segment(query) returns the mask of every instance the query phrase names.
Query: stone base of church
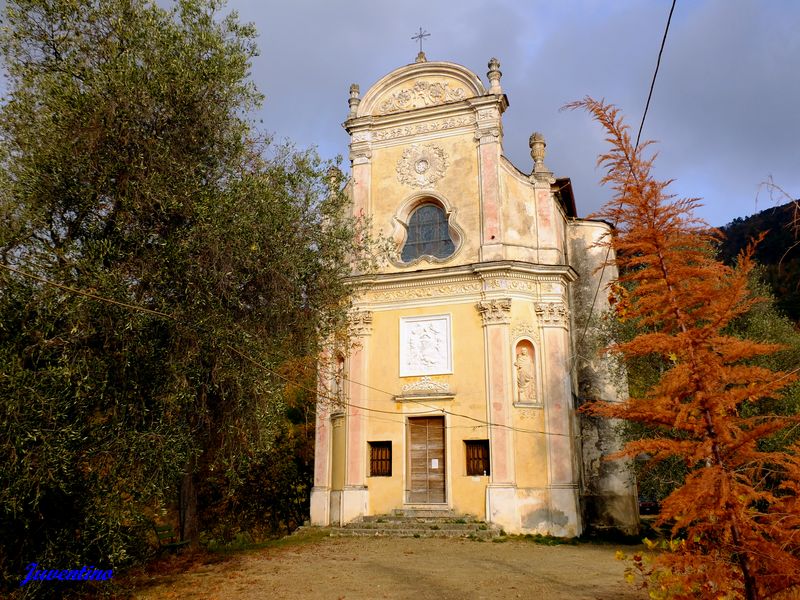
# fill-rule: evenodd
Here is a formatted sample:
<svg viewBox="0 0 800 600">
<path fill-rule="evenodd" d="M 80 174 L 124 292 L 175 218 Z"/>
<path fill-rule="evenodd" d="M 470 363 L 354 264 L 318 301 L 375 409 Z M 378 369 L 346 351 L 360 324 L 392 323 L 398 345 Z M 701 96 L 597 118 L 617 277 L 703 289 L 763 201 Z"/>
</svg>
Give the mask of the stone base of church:
<svg viewBox="0 0 800 600">
<path fill-rule="evenodd" d="M 353 521 L 367 514 L 369 493 L 367 487 L 358 486 L 346 487 L 346 488 L 340 492 L 341 496 L 339 519 L 340 524 L 345 524 Z"/>
<path fill-rule="evenodd" d="M 331 499 L 331 492 L 330 488 L 313 487 L 311 491 L 310 500 L 310 523 L 314 526 L 328 526 L 331 522 L 330 513 Z"/>
<path fill-rule="evenodd" d="M 504 529 L 507 533 L 518 534 L 537 534 L 558 537 L 575 537 L 581 535 L 583 528 L 579 507 L 577 486 L 538 488 L 518 488 L 514 486 L 495 486 L 489 485 L 486 492 L 486 520 Z"/>
<path fill-rule="evenodd" d="M 327 488 L 312 487 L 310 502 L 310 524 L 316 526 L 338 526 L 346 524 L 366 515 L 368 503 L 368 491 L 366 487 L 358 487 L 354 486 L 343 490 L 331 490 Z"/>
<path fill-rule="evenodd" d="M 487 521 L 503 528 L 506 532 L 515 533 L 519 528 L 519 520 L 517 514 L 516 487 L 512 486 L 491 484 L 486 487 L 486 519 Z"/>
</svg>

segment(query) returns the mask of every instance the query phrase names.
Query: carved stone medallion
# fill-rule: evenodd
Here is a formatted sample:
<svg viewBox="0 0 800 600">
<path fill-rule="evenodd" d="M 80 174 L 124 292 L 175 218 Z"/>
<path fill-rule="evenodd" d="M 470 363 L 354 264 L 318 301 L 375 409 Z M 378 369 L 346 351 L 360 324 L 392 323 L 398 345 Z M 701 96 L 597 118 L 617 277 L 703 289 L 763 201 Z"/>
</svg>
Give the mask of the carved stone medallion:
<svg viewBox="0 0 800 600">
<path fill-rule="evenodd" d="M 405 150 L 396 167 L 399 182 L 404 184 L 420 188 L 432 187 L 434 183 L 443 177 L 448 166 L 446 153 L 442 148 L 433 144 L 419 145 L 415 144 Z"/>
</svg>

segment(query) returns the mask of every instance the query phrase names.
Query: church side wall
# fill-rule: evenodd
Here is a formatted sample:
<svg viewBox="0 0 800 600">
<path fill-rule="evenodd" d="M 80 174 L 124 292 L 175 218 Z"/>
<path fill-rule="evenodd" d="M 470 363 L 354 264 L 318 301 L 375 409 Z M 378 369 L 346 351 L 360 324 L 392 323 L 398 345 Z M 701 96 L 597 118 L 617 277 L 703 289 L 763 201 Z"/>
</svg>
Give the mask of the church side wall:
<svg viewBox="0 0 800 600">
<path fill-rule="evenodd" d="M 610 229 L 606 223 L 589 221 L 573 221 L 568 228 L 570 256 L 570 263 L 580 277 L 573 288 L 574 323 L 577 336 L 588 328 L 578 352 L 577 374 L 579 395 L 582 402 L 594 399 L 615 402 L 622 401 L 628 396 L 624 370 L 610 358 L 599 353 L 605 342 L 599 334 L 603 313 L 609 309 L 607 284 L 617 276 L 615 266 L 607 266 L 601 275 L 597 270 L 606 258 L 607 248 L 595 246 Z M 628 460 L 607 461 L 605 457 L 621 449 L 623 444 L 617 433 L 618 421 L 580 415 L 583 480 L 582 502 L 585 518 L 591 526 L 599 528 L 614 528 L 629 534 L 637 533 L 639 524 L 636 487 Z M 600 288 L 591 315 L 592 303 L 598 284 Z"/>
</svg>

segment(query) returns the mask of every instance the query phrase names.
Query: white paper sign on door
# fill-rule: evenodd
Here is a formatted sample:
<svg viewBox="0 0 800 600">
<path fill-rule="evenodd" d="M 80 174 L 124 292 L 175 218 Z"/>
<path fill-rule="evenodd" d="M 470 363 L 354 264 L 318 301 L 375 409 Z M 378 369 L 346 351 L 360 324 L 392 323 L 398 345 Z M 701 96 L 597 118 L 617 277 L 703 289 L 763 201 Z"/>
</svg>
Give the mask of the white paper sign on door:
<svg viewBox="0 0 800 600">
<path fill-rule="evenodd" d="M 438 469 L 439 463 L 438 459 L 434 458 L 435 459 L 431 459 L 431 468 L 434 469 Z"/>
</svg>

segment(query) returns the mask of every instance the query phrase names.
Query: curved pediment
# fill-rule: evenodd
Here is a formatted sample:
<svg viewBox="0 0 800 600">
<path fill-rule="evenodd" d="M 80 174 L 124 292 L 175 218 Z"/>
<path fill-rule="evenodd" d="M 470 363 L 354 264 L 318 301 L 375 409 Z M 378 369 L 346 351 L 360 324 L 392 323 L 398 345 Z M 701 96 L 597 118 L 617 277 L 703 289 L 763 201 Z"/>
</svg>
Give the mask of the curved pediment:
<svg viewBox="0 0 800 600">
<path fill-rule="evenodd" d="M 415 109 L 461 101 L 473 97 L 485 95 L 486 90 L 477 75 L 461 65 L 447 62 L 421 62 L 402 67 L 388 74 L 375 84 L 365 95 L 359 106 L 357 116 L 381 116 Z"/>
</svg>

